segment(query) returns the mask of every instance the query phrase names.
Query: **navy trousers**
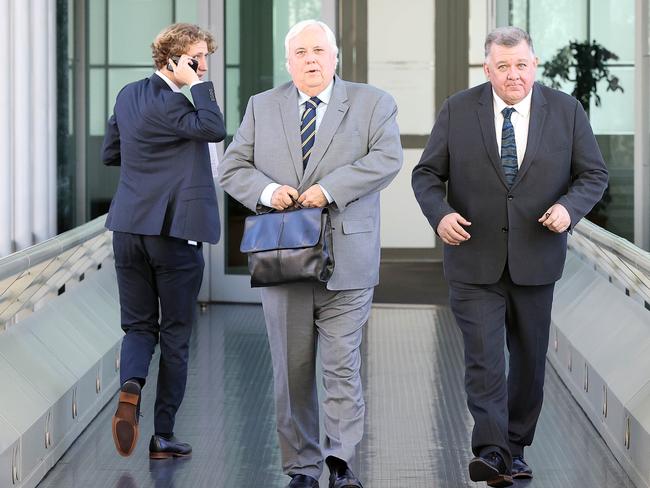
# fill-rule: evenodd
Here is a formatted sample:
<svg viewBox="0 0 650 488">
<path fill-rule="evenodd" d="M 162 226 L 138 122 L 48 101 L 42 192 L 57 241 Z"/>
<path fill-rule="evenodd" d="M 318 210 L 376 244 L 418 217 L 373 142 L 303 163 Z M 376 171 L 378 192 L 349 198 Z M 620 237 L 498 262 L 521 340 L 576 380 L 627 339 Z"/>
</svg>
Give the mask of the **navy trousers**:
<svg viewBox="0 0 650 488">
<path fill-rule="evenodd" d="M 148 236 L 117 232 L 112 235 L 121 311 L 121 324 L 125 334 L 122 342 L 120 376 L 121 383 L 132 378 L 146 379 L 150 363 L 156 344 L 160 342 L 160 357 L 155 408 L 154 428 L 157 434 L 173 434 L 176 413 L 183 399 L 186 384 L 189 343 L 192 326 L 196 317 L 196 304 L 204 267 L 203 253 L 200 246 L 193 246 L 184 240 L 163 236 Z"/>
<path fill-rule="evenodd" d="M 450 281 L 450 306 L 463 335 L 465 354 L 465 383 L 468 407 L 475 423 L 472 435 L 472 451 L 477 456 L 484 455 L 491 451 L 500 452 L 509 467 L 512 456 L 523 455 L 524 448 L 532 443 L 543 400 L 543 389 L 554 285 L 524 286 L 512 283 L 507 268 L 497 283 L 485 285 Z M 504 339 L 509 353 L 507 377 L 504 351 Z"/>
</svg>

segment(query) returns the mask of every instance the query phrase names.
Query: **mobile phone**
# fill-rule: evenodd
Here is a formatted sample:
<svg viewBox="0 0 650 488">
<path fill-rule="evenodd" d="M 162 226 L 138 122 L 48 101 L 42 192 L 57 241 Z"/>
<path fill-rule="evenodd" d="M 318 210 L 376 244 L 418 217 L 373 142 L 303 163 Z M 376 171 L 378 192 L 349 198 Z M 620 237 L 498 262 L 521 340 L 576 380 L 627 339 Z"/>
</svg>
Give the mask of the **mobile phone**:
<svg viewBox="0 0 650 488">
<path fill-rule="evenodd" d="M 192 58 L 190 60 L 190 67 L 196 72 L 197 72 L 199 63 L 196 59 Z M 180 58 L 179 56 L 172 56 L 171 59 L 174 63 L 174 64 L 178 65 Z M 167 68 L 169 71 L 173 71 L 173 67 L 171 63 L 168 63 Z"/>
</svg>

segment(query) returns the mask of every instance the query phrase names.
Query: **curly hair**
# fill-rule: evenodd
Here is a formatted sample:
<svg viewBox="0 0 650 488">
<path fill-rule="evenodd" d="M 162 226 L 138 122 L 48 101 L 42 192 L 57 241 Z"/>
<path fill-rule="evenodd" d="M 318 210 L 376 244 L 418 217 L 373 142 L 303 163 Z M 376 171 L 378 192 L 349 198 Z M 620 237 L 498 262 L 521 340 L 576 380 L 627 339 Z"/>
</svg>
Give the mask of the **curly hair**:
<svg viewBox="0 0 650 488">
<path fill-rule="evenodd" d="M 152 58 L 157 69 L 161 68 L 167 64 L 169 58 L 173 56 L 179 56 L 187 52 L 190 46 L 198 42 L 202 41 L 206 42 L 209 54 L 215 52 L 217 46 L 213 36 L 207 31 L 194 24 L 184 23 L 175 23 L 162 30 L 156 37 L 151 45 L 152 53 Z"/>
</svg>

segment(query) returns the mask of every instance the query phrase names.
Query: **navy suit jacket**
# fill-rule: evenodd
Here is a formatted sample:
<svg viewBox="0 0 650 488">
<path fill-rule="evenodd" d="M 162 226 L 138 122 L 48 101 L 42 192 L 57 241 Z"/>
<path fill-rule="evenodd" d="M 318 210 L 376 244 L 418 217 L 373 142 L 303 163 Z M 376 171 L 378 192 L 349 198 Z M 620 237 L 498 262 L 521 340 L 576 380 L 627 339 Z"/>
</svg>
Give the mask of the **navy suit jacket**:
<svg viewBox="0 0 650 488">
<path fill-rule="evenodd" d="M 215 188 L 211 168 L 208 142 L 219 142 L 225 138 L 224 120 L 216 100 L 212 82 L 202 82 L 190 88 L 194 105 L 181 93 L 173 92 L 160 76 L 154 74 L 148 78 L 128 84 L 118 93 L 113 114 L 108 121 L 102 152 L 103 164 L 121 166 L 119 183 L 106 220 L 106 227 L 111 230 L 144 235 L 162 235 L 200 242 L 216 243 L 220 236 L 220 222 Z"/>
<path fill-rule="evenodd" d="M 412 186 L 421 208 L 434 230 L 445 215 L 457 212 L 473 224 L 467 228 L 471 238 L 457 246 L 444 245 L 444 266 L 446 279 L 473 284 L 490 284 L 499 281 L 507 262 L 512 282 L 521 285 L 539 285 L 553 283 L 561 277 L 566 255 L 567 233 L 553 233 L 537 221 L 551 205 L 561 203 L 570 215 L 572 228 L 599 201 L 607 185 L 608 173 L 585 112 L 577 100 L 561 92 L 535 83 L 533 87 L 526 152 L 512 188 L 507 186 L 498 151 L 494 120 L 493 95 L 490 83 L 484 84 L 455 94 L 444 103 L 422 156 L 412 175 Z"/>
</svg>

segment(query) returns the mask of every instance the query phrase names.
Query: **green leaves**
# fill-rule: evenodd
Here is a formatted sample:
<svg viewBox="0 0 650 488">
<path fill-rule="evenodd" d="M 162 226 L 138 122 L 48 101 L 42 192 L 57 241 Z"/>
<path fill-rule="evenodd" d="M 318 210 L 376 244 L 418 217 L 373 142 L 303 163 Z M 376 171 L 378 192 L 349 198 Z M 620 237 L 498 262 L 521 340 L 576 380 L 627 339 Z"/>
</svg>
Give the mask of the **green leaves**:
<svg viewBox="0 0 650 488">
<path fill-rule="evenodd" d="M 604 79 L 608 82 L 607 91 L 624 91 L 616 76 L 612 76 L 606 63 L 610 60 L 619 60 L 618 56 L 595 41 L 590 42 L 586 41 L 581 42 L 573 41 L 559 50 L 553 58 L 544 65 L 543 77 L 552 88 L 560 88 L 563 82 L 574 82 L 574 88 L 571 94 L 578 99 L 587 113 L 589 113 L 590 100 L 593 95 L 596 106 L 600 106 L 601 100 L 597 92 L 598 82 Z"/>
</svg>

